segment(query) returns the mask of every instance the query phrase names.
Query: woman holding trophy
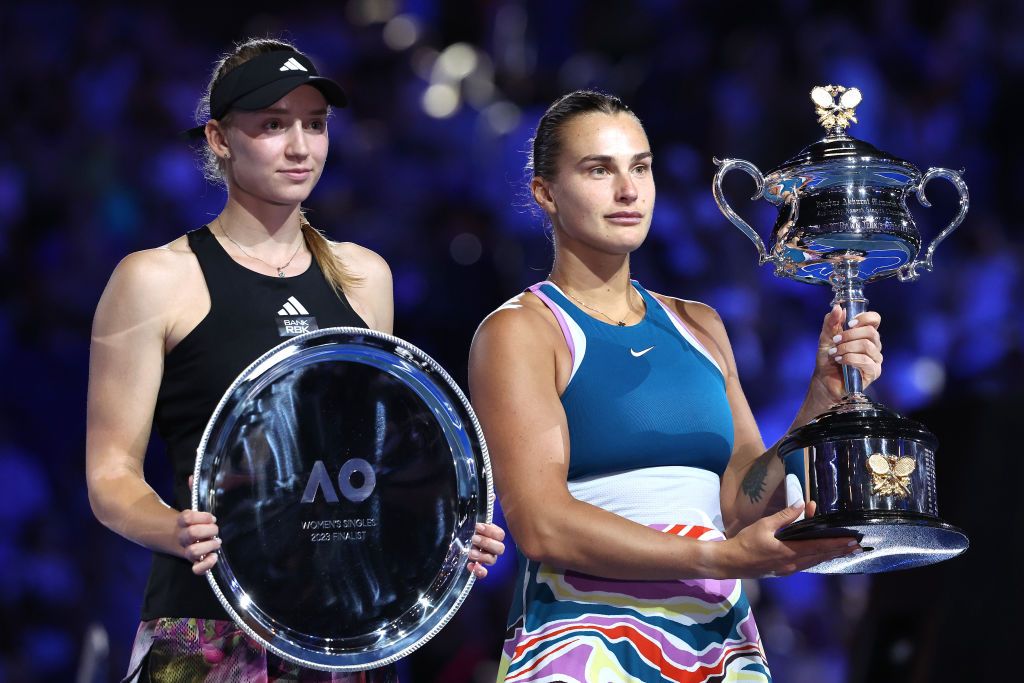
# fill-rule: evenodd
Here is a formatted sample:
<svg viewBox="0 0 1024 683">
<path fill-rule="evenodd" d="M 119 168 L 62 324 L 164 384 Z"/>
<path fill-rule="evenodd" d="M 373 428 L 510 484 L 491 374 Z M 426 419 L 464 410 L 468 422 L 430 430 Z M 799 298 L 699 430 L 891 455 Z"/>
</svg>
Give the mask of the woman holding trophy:
<svg viewBox="0 0 1024 683">
<path fill-rule="evenodd" d="M 726 330 L 715 311 L 704 304 L 652 293 L 630 278 L 630 253 L 643 245 L 656 201 L 651 149 L 639 119 L 617 97 L 581 90 L 557 99 L 540 120 L 532 146 L 530 193 L 549 221 L 556 253 L 549 277 L 503 305 L 480 325 L 470 356 L 470 392 L 488 442 L 500 501 L 522 557 L 499 678 L 506 681 L 675 680 L 771 680 L 760 637 L 739 579 L 784 575 L 862 550 L 848 538 L 782 542 L 774 532 L 815 510 L 777 503 L 785 474 L 774 447 L 766 449 L 743 393 Z M 849 321 L 836 305 L 824 319 L 807 395 L 792 424 L 802 425 L 843 396 L 842 366 L 859 368 L 866 386 L 881 374 L 880 316 L 868 311 Z"/>
<path fill-rule="evenodd" d="M 393 308 L 391 272 L 382 257 L 356 244 L 331 242 L 305 220 L 301 206 L 319 180 L 328 152 L 327 120 L 332 106 L 344 106 L 347 98 L 335 81 L 319 76 L 310 60 L 287 42 L 256 39 L 240 44 L 218 63 L 201 106 L 209 120 L 188 135 L 204 141 L 207 173 L 227 186 L 227 203 L 216 220 L 162 247 L 130 254 L 116 268 L 97 307 L 93 329 L 88 403 L 87 472 L 90 500 L 97 519 L 119 534 L 155 552 L 129 677 L 158 681 L 321 681 L 362 680 L 358 674 L 314 672 L 269 653 L 232 624 L 203 575 L 216 564 L 221 543 L 217 521 L 210 513 L 190 510 L 190 478 L 203 429 L 228 386 L 248 364 L 289 336 L 310 329 L 345 326 L 391 332 Z M 174 473 L 175 505 L 168 506 L 143 479 L 143 459 L 153 423 L 166 442 Z M 478 525 L 468 569 L 481 578 L 502 551 L 503 531 L 492 525 Z"/>
</svg>

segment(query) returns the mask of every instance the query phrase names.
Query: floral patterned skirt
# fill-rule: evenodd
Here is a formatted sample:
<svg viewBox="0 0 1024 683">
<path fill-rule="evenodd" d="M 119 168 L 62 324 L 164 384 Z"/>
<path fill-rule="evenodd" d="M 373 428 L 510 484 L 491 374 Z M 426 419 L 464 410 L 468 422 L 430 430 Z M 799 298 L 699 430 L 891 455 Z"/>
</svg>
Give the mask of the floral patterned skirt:
<svg viewBox="0 0 1024 683">
<path fill-rule="evenodd" d="M 307 669 L 283 659 L 269 652 L 231 621 L 189 618 L 161 618 L 141 623 L 137 632 L 127 676 L 122 683 L 397 683 L 397 676 L 392 666 L 359 673 L 335 673 Z"/>
</svg>

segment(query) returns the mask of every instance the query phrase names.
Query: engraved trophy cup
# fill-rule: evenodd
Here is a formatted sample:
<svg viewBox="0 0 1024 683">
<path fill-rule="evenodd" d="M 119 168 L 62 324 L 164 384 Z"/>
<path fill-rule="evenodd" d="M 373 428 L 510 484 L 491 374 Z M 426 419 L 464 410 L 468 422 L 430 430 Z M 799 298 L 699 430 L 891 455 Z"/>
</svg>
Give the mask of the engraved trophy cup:
<svg viewBox="0 0 1024 683">
<path fill-rule="evenodd" d="M 827 135 L 765 176 L 749 161 L 736 159 L 714 160 L 719 167 L 713 182 L 714 197 L 722 213 L 751 239 L 759 250 L 759 264 L 773 263 L 776 275 L 808 283 L 830 286 L 849 320 L 866 310 L 863 284 L 896 275 L 902 282 L 918 278 L 922 269 L 931 271 L 934 249 L 961 223 L 969 207 L 968 189 L 957 172 L 935 167 L 922 174 L 916 167 L 846 134 L 862 95 L 857 89 L 831 85 L 812 89 L 811 98 Z M 925 426 L 895 412 L 865 396 L 859 370 L 843 366 L 846 394 L 840 402 L 782 439 L 778 452 L 787 472 L 787 488 L 798 482 L 804 499 L 816 501 L 816 514 L 782 529 L 777 537 L 788 540 L 841 536 L 858 538 L 865 552 L 822 563 L 808 571 L 823 573 L 875 573 L 928 565 L 960 555 L 970 544 L 964 532 L 938 518 L 933 460 L 939 441 Z M 752 199 L 765 198 L 780 209 L 768 251 L 755 231 L 728 205 L 721 186 L 725 174 L 734 169 L 741 169 L 754 178 L 758 188 Z M 912 194 L 927 208 L 926 185 L 934 178 L 948 179 L 960 193 L 959 212 L 925 250 L 905 200 Z"/>
</svg>

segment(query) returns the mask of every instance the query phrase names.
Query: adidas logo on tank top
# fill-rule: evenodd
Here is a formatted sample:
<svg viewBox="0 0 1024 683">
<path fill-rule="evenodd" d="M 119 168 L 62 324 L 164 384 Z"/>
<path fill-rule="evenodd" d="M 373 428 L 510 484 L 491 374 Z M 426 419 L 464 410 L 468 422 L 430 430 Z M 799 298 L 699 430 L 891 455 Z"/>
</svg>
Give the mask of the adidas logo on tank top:
<svg viewBox="0 0 1024 683">
<path fill-rule="evenodd" d="M 295 336 L 319 329 L 315 316 L 310 315 L 308 311 L 295 296 L 290 296 L 285 302 L 281 309 L 277 312 L 277 324 L 280 336 L 285 337 Z"/>
</svg>

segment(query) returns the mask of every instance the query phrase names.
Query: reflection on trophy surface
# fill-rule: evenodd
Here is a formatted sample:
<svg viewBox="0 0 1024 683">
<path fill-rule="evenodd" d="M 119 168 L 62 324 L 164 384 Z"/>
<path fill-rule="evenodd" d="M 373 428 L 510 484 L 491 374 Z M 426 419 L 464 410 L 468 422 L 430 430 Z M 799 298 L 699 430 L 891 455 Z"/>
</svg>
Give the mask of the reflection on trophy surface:
<svg viewBox="0 0 1024 683">
<path fill-rule="evenodd" d="M 862 96 L 858 89 L 832 85 L 815 87 L 810 94 L 826 136 L 765 176 L 752 163 L 737 159 L 714 160 L 719 166 L 712 188 L 720 210 L 756 244 L 761 264 L 773 263 L 776 275 L 803 282 L 830 286 L 848 321 L 867 310 L 863 284 L 895 275 L 902 281 L 918 279 L 922 270 L 932 270 L 934 249 L 962 222 L 969 204 L 967 187 L 957 172 L 935 167 L 922 174 L 916 167 L 846 134 Z M 787 435 L 778 448 L 786 467 L 788 494 L 816 502 L 816 516 L 791 525 L 777 535 L 785 540 L 844 535 L 857 538 L 866 552 L 826 562 L 810 570 L 825 573 L 874 573 L 926 565 L 952 558 L 968 548 L 967 535 L 938 518 L 934 465 L 937 439 L 926 427 L 887 408 L 864 395 L 859 370 L 843 366 L 846 396 L 829 410 Z M 780 208 L 768 250 L 758 234 L 728 205 L 721 186 L 725 174 L 736 167 L 748 173 L 758 185 L 753 200 L 763 197 Z M 934 178 L 948 179 L 960 193 L 959 212 L 923 252 L 919 233 L 905 203 L 912 193 L 924 207 L 930 207 L 924 188 Z"/>
</svg>

